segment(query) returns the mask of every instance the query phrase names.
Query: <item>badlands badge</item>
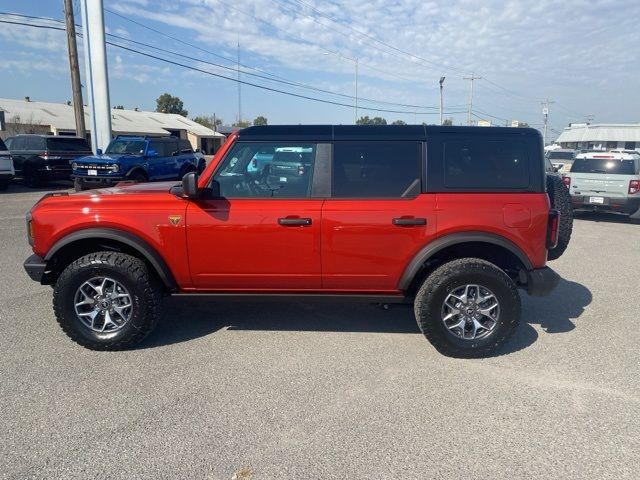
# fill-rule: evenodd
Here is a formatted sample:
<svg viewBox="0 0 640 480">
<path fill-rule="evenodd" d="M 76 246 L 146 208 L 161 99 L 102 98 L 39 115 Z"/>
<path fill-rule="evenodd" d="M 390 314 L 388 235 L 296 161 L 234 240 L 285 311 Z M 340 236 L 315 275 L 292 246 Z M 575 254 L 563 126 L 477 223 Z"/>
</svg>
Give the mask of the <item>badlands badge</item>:
<svg viewBox="0 0 640 480">
<path fill-rule="evenodd" d="M 169 215 L 168 218 L 171 224 L 175 226 L 177 226 L 179 223 L 181 219 L 181 216 L 179 215 Z"/>
</svg>

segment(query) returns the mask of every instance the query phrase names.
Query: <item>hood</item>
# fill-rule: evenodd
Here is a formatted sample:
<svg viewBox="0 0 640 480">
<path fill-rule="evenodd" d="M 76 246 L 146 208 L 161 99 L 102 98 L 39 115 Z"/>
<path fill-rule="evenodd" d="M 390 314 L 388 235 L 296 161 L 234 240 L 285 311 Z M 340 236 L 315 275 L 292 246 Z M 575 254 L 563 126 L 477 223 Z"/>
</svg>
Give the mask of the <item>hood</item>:
<svg viewBox="0 0 640 480">
<path fill-rule="evenodd" d="M 77 164 L 110 164 L 117 163 L 125 159 L 137 159 L 142 157 L 138 155 L 111 154 L 104 154 L 102 155 L 95 155 L 80 157 L 74 160 Z"/>
<path fill-rule="evenodd" d="M 146 194 L 169 193 L 172 187 L 176 185 L 180 185 L 179 181 L 173 180 L 175 181 L 157 182 L 131 183 L 124 181 L 119 183 L 113 187 L 101 189 L 95 189 L 82 192 L 72 193 L 72 195 L 83 195 L 87 196 L 96 195 L 115 195 L 138 194 Z"/>
</svg>

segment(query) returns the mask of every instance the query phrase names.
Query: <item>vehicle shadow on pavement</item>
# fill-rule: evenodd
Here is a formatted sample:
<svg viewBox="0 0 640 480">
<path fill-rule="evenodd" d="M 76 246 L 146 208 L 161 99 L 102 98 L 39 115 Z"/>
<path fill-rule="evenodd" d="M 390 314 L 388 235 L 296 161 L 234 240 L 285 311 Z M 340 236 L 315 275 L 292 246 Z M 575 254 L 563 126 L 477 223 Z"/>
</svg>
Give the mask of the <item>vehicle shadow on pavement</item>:
<svg viewBox="0 0 640 480">
<path fill-rule="evenodd" d="M 171 297 L 164 300 L 162 317 L 156 331 L 139 347 L 144 349 L 184 342 L 211 334 L 221 329 L 267 331 L 394 333 L 419 334 L 412 307 L 407 305 L 391 305 L 388 311 L 373 304 L 308 302 L 246 301 L 227 302 L 205 297 Z M 569 332 L 575 328 L 573 321 L 579 317 L 592 299 L 591 292 L 584 286 L 578 283 L 562 279 L 554 292 L 545 298 L 522 296 L 522 321 L 514 335 L 496 355 L 505 355 L 528 347 L 537 340 L 538 334 L 531 324 L 539 324 L 546 333 L 553 334 Z"/>
<path fill-rule="evenodd" d="M 43 195 L 50 192 L 66 191 L 73 188 L 73 183 L 69 181 L 60 180 L 62 181 L 49 182 L 44 185 L 36 187 L 30 187 L 25 185 L 20 181 L 13 181 L 9 186 L 7 190 L 0 192 L 0 195 L 22 194 L 27 193 L 42 193 Z"/>
<path fill-rule="evenodd" d="M 617 213 L 595 212 L 582 211 L 580 212 L 574 212 L 574 220 L 582 220 L 593 221 L 599 223 L 609 223 L 630 224 L 632 223 L 628 215 L 616 214 Z"/>
</svg>

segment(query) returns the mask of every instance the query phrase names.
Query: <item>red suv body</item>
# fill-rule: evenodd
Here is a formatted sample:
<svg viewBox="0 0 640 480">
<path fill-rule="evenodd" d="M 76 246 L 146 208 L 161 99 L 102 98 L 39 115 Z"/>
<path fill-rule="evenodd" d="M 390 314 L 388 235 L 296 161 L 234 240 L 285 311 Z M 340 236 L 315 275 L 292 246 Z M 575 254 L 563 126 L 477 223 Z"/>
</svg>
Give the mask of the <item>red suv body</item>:
<svg viewBox="0 0 640 480">
<path fill-rule="evenodd" d="M 550 292 L 558 282 L 558 276 L 546 266 L 547 250 L 556 242 L 558 217 L 548 202 L 540 134 L 532 129 L 401 126 L 284 126 L 248 128 L 231 137 L 202 174 L 187 174 L 181 183 L 128 184 L 85 193 L 47 195 L 28 214 L 28 230 L 34 253 L 24 264 L 32 279 L 55 286 L 54 307 L 63 329 L 75 340 L 89 348 L 116 349 L 136 344 L 155 324 L 155 307 L 159 293 L 194 293 L 237 297 L 271 295 L 348 298 L 384 302 L 415 302 L 417 320 L 428 338 L 444 353 L 460 356 L 486 355 L 506 340 L 518 321 L 508 316 L 520 308 L 513 294 L 517 286 L 537 296 Z M 148 305 L 134 303 L 142 269 L 150 298 Z M 265 165 L 260 171 L 250 168 L 258 154 Z M 440 292 L 446 296 L 431 305 Z"/>
</svg>

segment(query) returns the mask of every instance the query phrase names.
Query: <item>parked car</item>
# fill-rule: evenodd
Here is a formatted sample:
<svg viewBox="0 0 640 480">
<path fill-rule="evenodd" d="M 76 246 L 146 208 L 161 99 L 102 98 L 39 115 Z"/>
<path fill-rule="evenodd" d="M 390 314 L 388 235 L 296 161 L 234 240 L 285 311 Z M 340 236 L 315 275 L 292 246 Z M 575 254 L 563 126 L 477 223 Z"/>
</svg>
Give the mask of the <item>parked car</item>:
<svg viewBox="0 0 640 480">
<path fill-rule="evenodd" d="M 613 152 L 592 152 L 577 155 L 569 173 L 564 176 L 565 185 L 569 188 L 574 209 L 597 211 L 605 211 L 621 213 L 629 215 L 632 222 L 640 223 L 640 154 L 634 151 L 628 152 L 611 151 Z"/>
<path fill-rule="evenodd" d="M 562 174 L 569 172 L 575 158 L 576 150 L 568 149 L 557 149 L 547 151 L 545 155 L 556 169 L 556 171 Z"/>
<path fill-rule="evenodd" d="M 42 185 L 48 180 L 63 179 L 69 180 L 71 172 L 70 162 L 78 157 L 92 154 L 90 147 L 85 139 L 77 137 L 30 134 L 11 136 L 5 140 L 6 146 L 11 152 L 13 158 L 16 175 L 22 177 L 27 185 L 34 187 Z"/>
<path fill-rule="evenodd" d="M 9 184 L 15 173 L 14 169 L 13 160 L 11 155 L 4 143 L 0 138 L 0 190 L 6 190 Z"/>
<path fill-rule="evenodd" d="M 142 136 L 117 136 L 109 145 L 104 153 L 83 157 L 78 159 L 72 163 L 72 175 L 76 192 L 92 188 L 112 186 L 124 180 L 130 180 L 141 182 L 179 179 L 188 172 L 197 170 L 199 162 L 187 140 L 174 137 Z"/>
<path fill-rule="evenodd" d="M 92 350 L 114 350 L 133 347 L 151 332 L 158 321 L 163 295 L 195 294 L 239 299 L 273 297 L 286 301 L 314 298 L 412 304 L 420 330 L 441 353 L 458 357 L 490 356 L 508 340 L 519 322 L 521 305 L 518 287 L 535 296 L 549 294 L 559 282 L 559 276 L 545 264 L 558 239 L 559 216 L 548 198 L 541 135 L 535 129 L 417 126 L 264 126 L 247 128 L 231 136 L 202 174 L 192 171 L 184 176 L 181 183 L 128 184 L 89 193 L 49 196 L 39 201 L 27 216 L 27 233 L 34 253 L 24 264 L 31 279 L 54 286 L 53 302 L 56 319 L 70 339 Z M 299 151 L 278 159 L 279 167 L 295 173 L 272 176 L 248 174 L 247 167 L 257 153 L 266 148 L 295 148 Z M 291 188 L 291 177 L 301 180 Z"/>
</svg>

